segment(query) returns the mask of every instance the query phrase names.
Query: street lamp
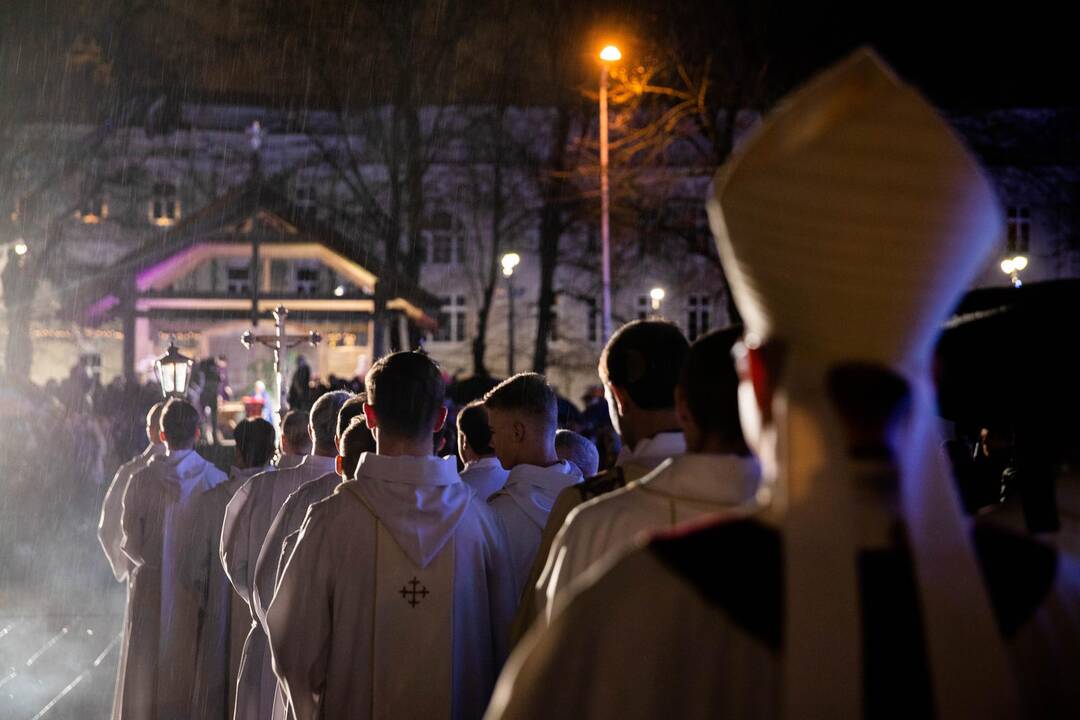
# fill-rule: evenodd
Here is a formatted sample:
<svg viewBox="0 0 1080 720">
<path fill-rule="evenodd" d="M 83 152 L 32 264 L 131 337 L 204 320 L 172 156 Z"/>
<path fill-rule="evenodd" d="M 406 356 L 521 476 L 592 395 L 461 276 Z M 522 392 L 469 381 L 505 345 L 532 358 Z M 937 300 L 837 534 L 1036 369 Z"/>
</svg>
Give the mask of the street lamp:
<svg viewBox="0 0 1080 720">
<path fill-rule="evenodd" d="M 160 384 L 162 393 L 164 398 L 175 397 L 182 398 L 186 396 L 191 376 L 193 360 L 180 352 L 175 342 L 175 338 L 170 338 L 169 345 L 165 354 L 155 360 L 155 368 Z"/>
<path fill-rule="evenodd" d="M 1000 264 L 1000 268 L 1004 274 L 1010 276 L 1010 281 L 1013 286 L 1017 288 L 1022 287 L 1022 282 L 1018 274 L 1025 269 L 1029 264 L 1026 256 L 1020 254 L 1004 259 Z"/>
<path fill-rule="evenodd" d="M 654 315 L 659 316 L 660 312 L 661 304 L 665 297 L 666 293 L 662 288 L 657 287 L 650 290 L 649 296 L 651 300 L 651 305 Z"/>
<path fill-rule="evenodd" d="M 608 140 L 608 116 L 607 101 L 609 64 L 621 60 L 622 54 L 615 45 L 607 45 L 600 53 L 599 57 L 602 62 L 599 89 L 600 161 L 601 225 L 602 279 L 602 333 L 604 343 L 611 335 L 611 271 L 609 217 L 610 195 L 608 168 L 609 155 Z"/>
<path fill-rule="evenodd" d="M 520 262 L 520 257 L 517 253 L 511 252 L 503 255 L 501 262 L 503 274 L 507 279 L 508 313 L 508 354 L 507 361 L 508 377 L 514 375 L 515 335 L 515 326 L 513 272 Z"/>
<path fill-rule="evenodd" d="M 28 245 L 23 239 L 19 238 L 16 242 L 14 246 L 14 251 L 17 256 L 24 256 L 28 253 L 29 249 Z"/>
</svg>

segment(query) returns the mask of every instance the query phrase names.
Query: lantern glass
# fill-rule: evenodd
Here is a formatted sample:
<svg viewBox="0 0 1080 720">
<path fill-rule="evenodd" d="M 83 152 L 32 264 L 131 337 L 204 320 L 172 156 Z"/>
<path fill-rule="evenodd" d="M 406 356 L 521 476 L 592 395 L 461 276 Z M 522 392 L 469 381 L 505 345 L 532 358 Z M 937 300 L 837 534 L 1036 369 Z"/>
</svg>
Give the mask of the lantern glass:
<svg viewBox="0 0 1080 720">
<path fill-rule="evenodd" d="M 171 342 L 166 354 L 157 359 L 155 364 L 162 392 L 165 397 L 172 395 L 181 396 L 186 394 L 191 375 L 192 359 L 185 356 Z"/>
</svg>

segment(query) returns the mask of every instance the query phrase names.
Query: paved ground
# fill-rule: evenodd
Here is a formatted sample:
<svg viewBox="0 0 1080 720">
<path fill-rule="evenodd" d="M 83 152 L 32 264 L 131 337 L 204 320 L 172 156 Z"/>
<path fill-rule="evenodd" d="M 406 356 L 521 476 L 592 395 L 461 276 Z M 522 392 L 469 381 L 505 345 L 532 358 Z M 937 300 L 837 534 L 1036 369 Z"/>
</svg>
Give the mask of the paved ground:
<svg viewBox="0 0 1080 720">
<path fill-rule="evenodd" d="M 121 618 L 114 614 L 74 616 L 39 615 L 27 609 L 19 614 L 0 611 L 0 717 L 11 720 L 30 720 L 66 718 L 109 718 L 113 688 L 119 651 Z"/>
</svg>

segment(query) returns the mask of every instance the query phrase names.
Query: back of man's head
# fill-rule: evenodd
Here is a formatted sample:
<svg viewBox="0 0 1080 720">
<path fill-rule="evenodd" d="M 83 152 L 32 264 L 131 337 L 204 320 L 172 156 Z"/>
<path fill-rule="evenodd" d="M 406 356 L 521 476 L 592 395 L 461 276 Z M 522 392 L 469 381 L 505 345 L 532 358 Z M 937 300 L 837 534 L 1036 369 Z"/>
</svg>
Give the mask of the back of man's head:
<svg viewBox="0 0 1080 720">
<path fill-rule="evenodd" d="M 264 466 L 269 463 L 274 451 L 275 433 L 273 426 L 262 418 L 249 418 L 239 422 L 234 430 L 235 446 L 238 466 L 242 468 L 251 468 Z"/>
<path fill-rule="evenodd" d="M 423 353 L 407 351 L 390 354 L 376 362 L 366 376 L 365 385 L 368 404 L 374 409 L 378 433 L 411 440 L 425 439 L 429 441 L 439 418 L 445 396 L 445 386 L 437 364 Z"/>
<path fill-rule="evenodd" d="M 310 412 L 309 423 L 314 446 L 314 453 L 319 455 L 336 456 L 336 436 L 339 412 L 346 401 L 352 397 L 351 393 L 341 390 L 324 393 L 316 400 Z"/>
<path fill-rule="evenodd" d="M 340 459 L 341 466 L 338 472 L 345 478 L 353 477 L 361 455 L 365 453 L 371 453 L 376 452 L 376 443 L 362 416 L 354 419 L 344 431 L 340 441 Z"/>
<path fill-rule="evenodd" d="M 340 441 L 354 418 L 363 418 L 364 406 L 367 403 L 366 394 L 362 392 L 353 396 L 346 400 L 339 410 L 336 428 L 336 438 Z"/>
<path fill-rule="evenodd" d="M 597 447 L 591 440 L 576 432 L 565 429 L 559 429 L 555 437 L 555 445 L 556 453 L 560 460 L 566 460 L 576 465 L 584 477 L 590 477 L 597 474 L 599 467 L 599 453 Z"/>
<path fill-rule="evenodd" d="M 164 434 L 166 443 L 171 450 L 192 448 L 195 442 L 199 424 L 199 413 L 193 405 L 181 398 L 172 398 L 166 404 L 163 410 L 161 422 L 162 433 Z"/>
<path fill-rule="evenodd" d="M 159 401 L 152 406 L 148 412 L 146 417 L 147 427 L 147 434 L 149 441 L 153 444 L 161 444 L 162 441 L 160 436 L 161 430 L 161 419 L 166 403 L 165 401 Z"/>
<path fill-rule="evenodd" d="M 731 327 L 703 335 L 691 346 L 679 378 L 679 389 L 687 410 L 698 432 L 731 453 L 744 454 L 748 452 L 741 428 L 738 400 L 739 380 L 732 355 L 732 349 L 742 336 L 742 327 Z"/>
<path fill-rule="evenodd" d="M 487 412 L 482 402 L 474 401 L 460 411 L 457 418 L 457 428 L 459 439 L 459 444 L 463 443 L 478 457 L 490 456 L 494 452 L 491 446 L 491 432 Z"/>
<path fill-rule="evenodd" d="M 487 393 L 482 401 L 489 411 L 506 412 L 548 426 L 553 435 L 557 424 L 557 396 L 544 376 L 536 373 L 521 373 L 504 381 Z"/>
<path fill-rule="evenodd" d="M 654 320 L 642 320 L 626 324 L 613 334 L 602 351 L 598 369 L 601 378 L 605 383 L 622 389 L 639 409 L 646 411 L 671 410 L 674 406 L 674 392 L 682 365 L 689 350 L 689 343 L 679 328 L 668 321 Z"/>
<path fill-rule="evenodd" d="M 300 411 L 290 410 L 285 416 L 282 422 L 282 448 L 285 453 L 297 455 L 307 455 L 311 453 L 311 437 L 309 431 L 309 413 Z"/>
</svg>

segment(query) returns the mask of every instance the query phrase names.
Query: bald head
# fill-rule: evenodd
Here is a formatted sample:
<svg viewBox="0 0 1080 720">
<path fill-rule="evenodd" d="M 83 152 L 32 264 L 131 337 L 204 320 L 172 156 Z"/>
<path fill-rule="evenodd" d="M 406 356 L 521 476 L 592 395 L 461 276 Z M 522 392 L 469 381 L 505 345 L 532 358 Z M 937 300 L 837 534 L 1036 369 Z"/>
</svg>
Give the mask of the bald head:
<svg viewBox="0 0 1080 720">
<path fill-rule="evenodd" d="M 555 445 L 556 453 L 559 459 L 568 461 L 577 466 L 583 476 L 587 478 L 597 474 L 599 467 L 599 453 L 597 447 L 592 441 L 578 433 L 570 430 L 559 429 L 555 437 Z"/>
</svg>

